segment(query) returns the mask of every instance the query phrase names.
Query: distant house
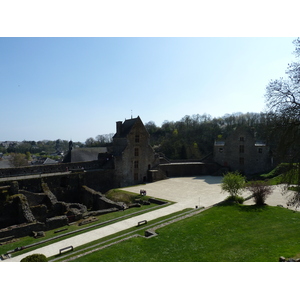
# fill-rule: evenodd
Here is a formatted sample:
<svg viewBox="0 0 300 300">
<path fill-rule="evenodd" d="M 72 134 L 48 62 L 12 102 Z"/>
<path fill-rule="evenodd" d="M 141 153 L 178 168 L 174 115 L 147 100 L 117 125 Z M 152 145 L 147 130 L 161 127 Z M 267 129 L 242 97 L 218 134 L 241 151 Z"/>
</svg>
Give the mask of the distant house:
<svg viewBox="0 0 300 300">
<path fill-rule="evenodd" d="M 232 171 L 238 171 L 247 175 L 269 171 L 273 165 L 273 158 L 270 149 L 265 142 L 256 140 L 254 132 L 248 129 L 241 127 L 239 127 L 229 136 L 224 140 L 216 140 L 214 146 L 214 161 L 223 167 L 225 167 Z"/>
<path fill-rule="evenodd" d="M 98 160 L 99 156 L 99 155 L 104 154 L 108 152 L 108 149 L 105 147 L 99 147 L 81 148 L 77 148 L 73 149 L 71 145 L 71 143 L 67 154 L 64 158 L 63 161 L 64 163 L 73 162 L 82 162 Z"/>
</svg>

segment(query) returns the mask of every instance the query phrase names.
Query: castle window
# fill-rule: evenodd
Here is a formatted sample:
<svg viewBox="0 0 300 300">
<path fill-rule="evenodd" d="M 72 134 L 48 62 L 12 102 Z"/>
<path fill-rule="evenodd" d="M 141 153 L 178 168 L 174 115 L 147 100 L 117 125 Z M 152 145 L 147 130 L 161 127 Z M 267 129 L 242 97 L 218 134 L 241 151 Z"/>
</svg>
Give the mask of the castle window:
<svg viewBox="0 0 300 300">
<path fill-rule="evenodd" d="M 137 133 L 135 136 L 135 142 L 138 143 L 140 142 L 140 137 Z"/>
<path fill-rule="evenodd" d="M 242 135 L 240 138 L 240 142 L 244 142 L 244 137 Z"/>
<path fill-rule="evenodd" d="M 134 168 L 137 169 L 139 168 L 139 161 L 134 161 Z"/>
<path fill-rule="evenodd" d="M 239 148 L 239 153 L 244 153 L 244 145 L 240 145 Z"/>
<path fill-rule="evenodd" d="M 258 148 L 258 153 L 260 153 L 260 155 L 263 151 L 263 149 L 262 148 Z"/>
<path fill-rule="evenodd" d="M 134 150 L 134 154 L 135 156 L 139 156 L 139 148 L 135 148 Z"/>
</svg>

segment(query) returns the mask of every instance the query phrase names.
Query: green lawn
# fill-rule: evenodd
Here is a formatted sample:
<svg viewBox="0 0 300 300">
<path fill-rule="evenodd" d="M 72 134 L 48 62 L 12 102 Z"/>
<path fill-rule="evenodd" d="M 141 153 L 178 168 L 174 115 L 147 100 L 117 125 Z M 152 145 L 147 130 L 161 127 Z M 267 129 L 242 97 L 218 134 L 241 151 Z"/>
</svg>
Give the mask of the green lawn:
<svg viewBox="0 0 300 300">
<path fill-rule="evenodd" d="M 230 205 L 216 206 L 197 215 L 172 224 L 158 230 L 158 236 L 147 239 L 142 237 L 134 238 L 77 259 L 76 261 L 101 261 L 112 262 L 117 261 L 136 262 L 169 262 L 183 261 L 188 262 L 194 261 L 213 262 L 257 262 L 278 261 L 279 256 L 294 257 L 300 252 L 300 213 L 278 207 L 266 206 L 262 207 L 237 205 Z"/>
</svg>

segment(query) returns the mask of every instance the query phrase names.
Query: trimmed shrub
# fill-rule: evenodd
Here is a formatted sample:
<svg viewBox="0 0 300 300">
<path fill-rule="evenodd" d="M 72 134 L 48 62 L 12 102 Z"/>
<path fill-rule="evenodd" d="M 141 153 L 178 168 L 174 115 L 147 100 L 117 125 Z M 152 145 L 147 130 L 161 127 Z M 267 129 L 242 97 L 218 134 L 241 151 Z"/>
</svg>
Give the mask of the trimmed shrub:
<svg viewBox="0 0 300 300">
<path fill-rule="evenodd" d="M 30 255 L 22 259 L 21 262 L 48 262 L 48 261 L 45 255 L 41 254 L 34 254 Z"/>
</svg>

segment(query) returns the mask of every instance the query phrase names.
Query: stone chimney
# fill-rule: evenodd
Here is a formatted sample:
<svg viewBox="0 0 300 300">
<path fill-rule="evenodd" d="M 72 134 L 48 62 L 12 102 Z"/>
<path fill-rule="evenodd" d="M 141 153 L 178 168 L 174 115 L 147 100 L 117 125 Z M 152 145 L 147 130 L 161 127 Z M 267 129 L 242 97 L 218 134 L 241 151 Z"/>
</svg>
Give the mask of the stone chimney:
<svg viewBox="0 0 300 300">
<path fill-rule="evenodd" d="M 116 135 L 119 136 L 121 135 L 122 123 L 122 121 L 117 121 L 116 124 Z"/>
</svg>

